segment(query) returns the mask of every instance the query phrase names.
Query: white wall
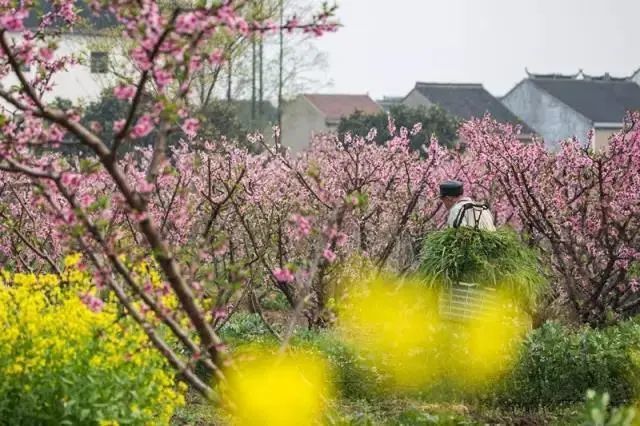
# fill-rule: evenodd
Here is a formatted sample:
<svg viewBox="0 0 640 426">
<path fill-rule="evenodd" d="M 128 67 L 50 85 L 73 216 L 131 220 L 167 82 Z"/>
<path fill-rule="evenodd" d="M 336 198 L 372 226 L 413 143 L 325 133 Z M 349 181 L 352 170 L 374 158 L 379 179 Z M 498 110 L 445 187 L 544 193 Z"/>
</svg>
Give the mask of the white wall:
<svg viewBox="0 0 640 426">
<path fill-rule="evenodd" d="M 584 142 L 592 128 L 592 123 L 582 115 L 574 111 L 566 105 L 539 88 L 531 81 L 525 80 L 504 97 L 502 101 L 506 107 L 519 117 L 531 128 L 544 139 L 545 145 L 550 149 L 555 149 L 560 141 L 576 136 Z"/>
<path fill-rule="evenodd" d="M 416 89 L 414 88 L 405 98 L 401 103 L 407 106 L 412 108 L 416 108 L 422 106 L 428 108 L 433 105 L 429 100 Z"/>
<path fill-rule="evenodd" d="M 113 86 L 116 80 L 115 76 L 111 71 L 115 69 L 123 72 L 130 67 L 124 55 L 124 46 L 117 45 L 117 40 L 108 37 L 92 36 L 77 34 L 65 34 L 57 39 L 58 47 L 55 53 L 56 57 L 68 56 L 72 55 L 82 59 L 81 64 L 70 66 L 64 71 L 57 72 L 53 79 L 53 90 L 44 96 L 44 101 L 49 102 L 58 97 L 70 100 L 76 103 L 87 103 L 99 98 L 103 89 Z M 92 51 L 108 51 L 110 63 L 108 73 L 92 73 L 90 67 L 90 53 Z M 1 82 L 5 87 L 17 84 L 17 79 L 14 75 L 10 75 Z M 33 67 L 26 73 L 26 77 L 33 77 L 36 71 Z"/>
<path fill-rule="evenodd" d="M 289 147 L 292 152 L 299 152 L 308 147 L 313 133 L 326 132 L 330 130 L 326 123 L 325 117 L 301 94 L 294 100 L 286 103 L 283 108 L 282 117 L 281 141 L 283 146 Z"/>
</svg>

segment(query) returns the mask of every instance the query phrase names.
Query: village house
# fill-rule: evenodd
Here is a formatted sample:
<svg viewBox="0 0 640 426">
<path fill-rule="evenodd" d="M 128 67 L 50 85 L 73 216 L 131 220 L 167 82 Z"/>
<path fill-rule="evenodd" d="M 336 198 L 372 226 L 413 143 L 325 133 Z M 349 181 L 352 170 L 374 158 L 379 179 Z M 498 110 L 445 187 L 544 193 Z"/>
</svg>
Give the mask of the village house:
<svg viewBox="0 0 640 426">
<path fill-rule="evenodd" d="M 336 131 L 341 118 L 346 117 L 358 111 L 367 114 L 377 114 L 384 110 L 367 95 L 321 94 L 302 94 L 284 105 L 282 112 L 281 139 L 282 145 L 289 148 L 293 152 L 299 152 L 308 147 L 313 134 L 332 132 Z"/>
<path fill-rule="evenodd" d="M 417 82 L 414 88 L 402 99 L 402 104 L 411 107 L 423 107 L 428 108 L 435 105 L 440 107 L 453 117 L 465 121 L 474 118 L 481 118 L 488 114 L 498 122 L 514 124 L 522 126 L 520 140 L 531 140 L 534 132 L 515 114 L 508 109 L 484 88 L 482 84 L 464 83 L 435 83 Z"/>
<path fill-rule="evenodd" d="M 561 141 L 575 136 L 584 141 L 593 130 L 593 137 L 590 142 L 593 149 L 598 150 L 604 148 L 612 134 L 622 128 L 624 117 L 627 111 L 640 109 L 640 87 L 633 79 L 640 79 L 637 73 L 634 77 L 616 78 L 606 74 L 602 76 L 590 76 L 581 72 L 574 75 L 547 74 L 546 75 L 527 73 L 529 75 L 501 99 L 504 105 L 521 118 L 533 129 L 544 138 L 546 146 L 553 151 Z"/>
<path fill-rule="evenodd" d="M 80 21 L 71 29 L 64 29 L 54 22 L 52 29 L 60 30 L 60 34 L 56 38 L 57 48 L 55 53 L 56 57 L 67 57 L 72 56 L 78 59 L 79 64 L 69 65 L 65 71 L 56 73 L 51 83 L 52 90 L 44 95 L 44 100 L 50 102 L 58 98 L 69 100 L 73 102 L 88 102 L 98 99 L 105 88 L 112 86 L 115 80 L 114 69 L 122 72 L 125 55 L 122 50 L 124 46 L 120 45 L 114 33 L 117 22 L 113 16 L 105 13 L 97 15 L 92 12 L 86 2 L 80 1 L 75 3 L 79 11 Z M 51 10 L 51 3 L 42 1 L 38 6 L 33 8 L 24 23 L 27 29 L 34 30 L 39 26 L 42 16 Z M 18 83 L 17 78 L 12 74 L 0 82 L 5 88 Z M 38 71 L 32 67 L 24 66 L 22 71 L 30 78 Z M 21 33 L 10 33 L 9 38 L 16 39 L 21 38 Z"/>
</svg>

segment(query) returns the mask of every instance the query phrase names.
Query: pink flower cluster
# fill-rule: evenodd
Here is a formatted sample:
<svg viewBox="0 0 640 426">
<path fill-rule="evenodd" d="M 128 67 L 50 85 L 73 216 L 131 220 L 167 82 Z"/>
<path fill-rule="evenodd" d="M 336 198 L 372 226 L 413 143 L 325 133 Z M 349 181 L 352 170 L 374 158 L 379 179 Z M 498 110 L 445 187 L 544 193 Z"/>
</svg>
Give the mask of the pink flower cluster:
<svg viewBox="0 0 640 426">
<path fill-rule="evenodd" d="M 276 280 L 281 283 L 289 283 L 293 282 L 295 278 L 292 272 L 287 268 L 275 268 L 272 272 Z"/>
</svg>

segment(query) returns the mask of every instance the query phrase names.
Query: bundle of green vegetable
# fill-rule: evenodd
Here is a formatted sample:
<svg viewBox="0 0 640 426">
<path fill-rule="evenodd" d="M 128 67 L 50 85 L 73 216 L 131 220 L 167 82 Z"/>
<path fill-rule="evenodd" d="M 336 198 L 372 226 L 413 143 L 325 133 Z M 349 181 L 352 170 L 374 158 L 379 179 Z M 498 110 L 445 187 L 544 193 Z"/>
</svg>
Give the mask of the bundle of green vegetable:
<svg viewBox="0 0 640 426">
<path fill-rule="evenodd" d="M 499 229 L 493 233 L 466 227 L 452 228 L 430 233 L 424 238 L 421 256 L 420 272 L 431 285 L 437 284 L 447 286 L 457 282 L 475 283 L 481 286 L 503 288 L 531 302 L 535 301 L 544 288 L 546 283 L 537 255 L 536 251 L 524 245 L 515 232 L 509 229 Z"/>
</svg>

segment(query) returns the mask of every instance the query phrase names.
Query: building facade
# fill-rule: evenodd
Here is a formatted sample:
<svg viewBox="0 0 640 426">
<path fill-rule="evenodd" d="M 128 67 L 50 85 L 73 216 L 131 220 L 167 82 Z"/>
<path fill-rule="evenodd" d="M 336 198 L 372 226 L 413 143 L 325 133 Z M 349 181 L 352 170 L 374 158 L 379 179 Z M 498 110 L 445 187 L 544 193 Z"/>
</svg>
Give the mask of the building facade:
<svg viewBox="0 0 640 426">
<path fill-rule="evenodd" d="M 92 12 L 86 2 L 78 1 L 75 6 L 79 8 L 79 22 L 72 28 L 61 27 L 54 22 L 51 28 L 60 34 L 47 40 L 55 40 L 57 47 L 54 53 L 56 58 L 72 57 L 78 62 L 68 66 L 65 70 L 56 73 L 51 82 L 51 90 L 43 95 L 44 102 L 51 102 L 58 98 L 69 100 L 75 103 L 87 103 L 99 98 L 104 89 L 113 86 L 117 75 L 126 74 L 132 63 L 127 58 L 126 49 L 116 35 L 117 22 L 114 17 L 108 14 L 96 15 Z M 25 28 L 33 30 L 39 26 L 41 17 L 51 10 L 51 2 L 40 2 L 39 6 L 33 8 L 25 21 Z M 5 87 L 15 85 L 18 81 L 15 75 L 11 74 L 0 82 Z M 27 67 L 22 70 L 28 78 L 34 77 L 37 70 Z M 22 33 L 9 33 L 11 40 L 20 40 Z"/>
<path fill-rule="evenodd" d="M 377 114 L 383 111 L 381 107 L 367 95 L 312 94 L 302 94 L 284 105 L 282 112 L 281 144 L 294 152 L 299 152 L 308 147 L 314 134 L 336 132 L 340 119 L 359 111 L 365 114 Z"/>
<path fill-rule="evenodd" d="M 554 74 L 544 75 L 530 74 L 501 99 L 504 105 L 521 118 L 543 138 L 547 147 L 552 150 L 556 149 L 561 141 L 575 137 L 585 142 L 591 132 L 593 136 L 589 142 L 594 150 L 599 150 L 606 146 L 611 135 L 622 128 L 626 112 L 640 110 L 640 87 L 630 78 L 616 78 L 608 75 L 600 76 L 590 76 L 581 72 L 575 75 L 562 75 Z"/>
</svg>

